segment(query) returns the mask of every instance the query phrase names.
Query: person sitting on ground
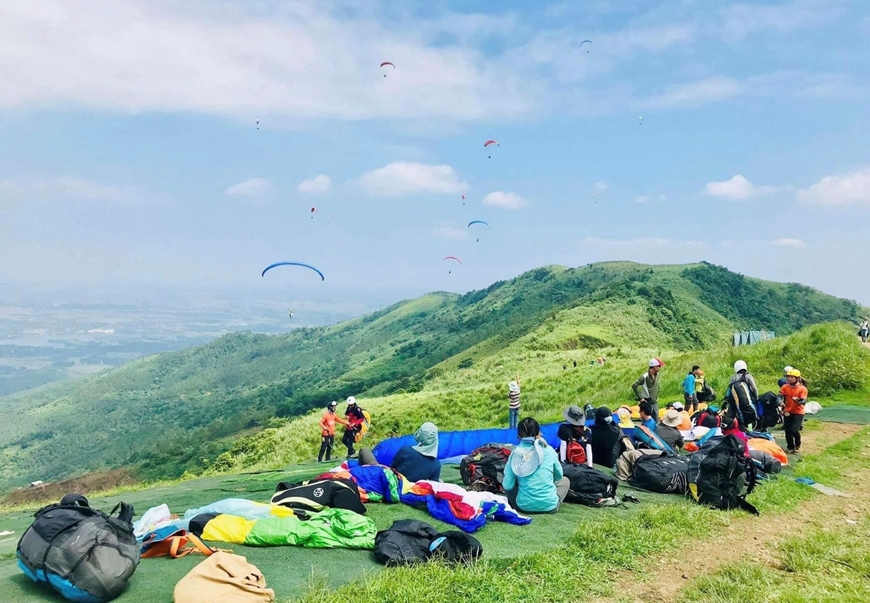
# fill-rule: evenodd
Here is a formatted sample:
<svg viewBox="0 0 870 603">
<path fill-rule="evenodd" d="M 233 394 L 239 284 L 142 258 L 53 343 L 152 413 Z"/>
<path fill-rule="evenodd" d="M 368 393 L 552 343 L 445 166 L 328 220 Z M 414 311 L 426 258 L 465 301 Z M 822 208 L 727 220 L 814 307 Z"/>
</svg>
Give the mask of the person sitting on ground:
<svg viewBox="0 0 870 603">
<path fill-rule="evenodd" d="M 591 428 L 590 443 L 592 462 L 612 468 L 619 457 L 626 448 L 625 441 L 626 437 L 618 425 L 614 424 L 612 414 L 608 407 L 600 407 L 595 412 L 595 422 Z"/>
<path fill-rule="evenodd" d="M 390 466 L 412 483 L 423 480 L 440 481 L 441 463 L 437 460 L 438 452 L 438 428 L 432 422 L 426 422 L 421 425 L 413 436 L 418 444 L 411 446 L 404 446 L 398 451 L 392 461 Z M 359 451 L 359 462 L 363 465 L 375 465 L 379 464 L 370 449 L 364 448 Z"/>
<path fill-rule="evenodd" d="M 569 454 L 576 446 L 580 446 L 587 462 L 591 467 L 591 450 L 588 439 L 589 433 L 585 425 L 585 413 L 579 406 L 571 405 L 562 413 L 566 423 L 560 424 L 557 435 L 560 440 L 559 459 L 561 463 L 571 463 L 575 462 L 577 455 L 573 453 Z"/>
<path fill-rule="evenodd" d="M 502 486 L 507 493 L 510 504 L 519 511 L 526 513 L 548 513 L 557 511 L 569 491 L 570 483 L 564 476 L 562 467 L 555 452 L 541 436 L 540 426 L 534 418 L 525 418 L 519 423 L 517 432 L 521 442 L 511 453 L 505 465 Z"/>
<path fill-rule="evenodd" d="M 721 422 L 718 414 L 719 410 L 718 406 L 714 405 L 709 405 L 705 410 L 701 411 L 696 420 L 695 425 L 705 427 L 712 429 L 719 427 Z"/>
<path fill-rule="evenodd" d="M 365 416 L 358 405 L 354 396 L 349 396 L 347 400 L 345 431 L 343 435 L 342 442 L 347 448 L 347 459 L 350 459 L 356 453 L 354 448 L 356 439 L 356 435 L 361 429 L 362 425 L 365 421 Z"/>
<path fill-rule="evenodd" d="M 680 417 L 680 423 L 677 427 L 678 430 L 683 431 L 687 431 L 691 429 L 692 425 L 690 414 L 683 405 L 683 404 L 679 402 L 675 402 L 673 405 L 673 409 L 679 413 Z"/>
<path fill-rule="evenodd" d="M 783 427 L 785 432 L 788 452 L 795 454 L 800 453 L 801 443 L 801 431 L 803 423 L 808 392 L 799 370 L 793 368 L 787 375 L 788 383 L 781 388 L 780 392 L 784 401 L 784 412 Z"/>
<path fill-rule="evenodd" d="M 653 414 L 655 411 L 653 406 L 647 402 L 642 402 L 639 407 L 639 412 L 642 425 L 646 427 L 654 433 L 657 429 L 657 421 Z"/>
<path fill-rule="evenodd" d="M 673 408 L 667 410 L 658 427 L 657 432 L 658 437 L 671 447 L 675 452 L 682 448 L 684 444 L 683 436 L 678 429 L 681 419 L 679 411 Z"/>
<path fill-rule="evenodd" d="M 321 437 L 322 435 L 321 445 L 318 456 L 318 462 L 322 462 L 325 454 L 325 461 L 330 461 L 334 443 L 334 439 L 336 427 L 336 422 L 346 426 L 346 421 L 336 414 L 337 404 L 336 400 L 329 403 L 329 404 L 320 421 Z"/>
</svg>

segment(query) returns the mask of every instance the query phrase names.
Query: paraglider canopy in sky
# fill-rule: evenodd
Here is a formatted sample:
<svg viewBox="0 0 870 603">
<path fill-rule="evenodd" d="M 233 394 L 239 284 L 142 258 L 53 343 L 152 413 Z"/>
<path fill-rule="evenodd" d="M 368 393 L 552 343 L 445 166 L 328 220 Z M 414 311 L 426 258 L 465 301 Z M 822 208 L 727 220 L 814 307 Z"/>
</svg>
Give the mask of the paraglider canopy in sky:
<svg viewBox="0 0 870 603">
<path fill-rule="evenodd" d="M 385 61 L 380 64 L 380 66 L 382 69 L 388 66 L 393 68 L 395 71 L 395 66 L 392 62 L 386 61 Z M 386 73 L 384 73 L 384 77 L 387 77 Z"/>
<path fill-rule="evenodd" d="M 299 267 L 306 268 L 315 272 L 320 276 L 322 281 L 325 281 L 325 277 L 321 271 L 313 266 L 304 263 L 296 262 L 277 262 L 272 264 L 271 264 L 264 269 L 261 274 L 261 277 L 264 277 L 266 273 L 274 268 L 282 266 L 294 266 Z"/>
<path fill-rule="evenodd" d="M 490 227 L 488 223 L 484 221 L 480 220 L 475 220 L 468 223 L 467 227 L 471 227 L 472 225 L 479 224 L 484 225 L 488 228 Z"/>
<path fill-rule="evenodd" d="M 592 44 L 592 41 L 590 40 L 583 40 L 579 45 L 579 47 L 581 47 L 586 43 Z M 587 53 L 588 55 L 589 51 L 587 48 Z"/>
<path fill-rule="evenodd" d="M 442 260 L 444 261 L 451 260 L 456 262 L 460 265 L 462 265 L 462 263 L 460 259 L 454 256 L 447 256 Z"/>
<path fill-rule="evenodd" d="M 489 139 L 484 143 L 484 147 L 487 148 L 491 146 L 492 145 L 500 146 L 499 142 L 493 139 Z M 489 155 L 488 158 L 491 158 L 491 155 Z"/>
</svg>

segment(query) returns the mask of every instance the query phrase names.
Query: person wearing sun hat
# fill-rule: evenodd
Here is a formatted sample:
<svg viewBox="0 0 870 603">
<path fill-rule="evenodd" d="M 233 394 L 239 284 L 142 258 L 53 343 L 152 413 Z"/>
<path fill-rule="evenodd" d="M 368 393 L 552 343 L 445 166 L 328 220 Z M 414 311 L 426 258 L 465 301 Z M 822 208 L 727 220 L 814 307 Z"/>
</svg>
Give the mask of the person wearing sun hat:
<svg viewBox="0 0 870 603">
<path fill-rule="evenodd" d="M 622 429 L 630 428 L 634 429 L 634 424 L 631 419 L 631 410 L 628 406 L 622 405 L 617 410 L 618 422 L 618 426 Z"/>
<path fill-rule="evenodd" d="M 651 416 L 658 419 L 659 373 L 660 369 L 664 367 L 664 363 L 658 358 L 653 358 L 648 363 L 648 370 L 637 379 L 631 386 L 637 402 L 648 402 L 652 411 Z"/>
<path fill-rule="evenodd" d="M 517 430 L 520 442 L 511 453 L 505 465 L 502 485 L 507 494 L 509 503 L 517 510 L 526 513 L 551 513 L 557 511 L 567 495 L 571 484 L 565 476 L 556 453 L 541 436 L 540 426 L 534 418 L 526 418 L 519 422 Z"/>
<path fill-rule="evenodd" d="M 680 412 L 674 408 L 670 408 L 664 415 L 655 433 L 675 451 L 682 448 L 684 444 L 683 436 L 677 428 L 681 422 Z"/>
<path fill-rule="evenodd" d="M 563 417 L 566 422 L 560 425 L 556 434 L 560 440 L 559 455 L 560 462 L 569 462 L 568 455 L 568 446 L 573 443 L 579 444 L 584 449 L 587 461 L 591 467 L 591 451 L 588 441 L 589 432 L 586 426 L 586 420 L 584 411 L 579 406 L 571 405 L 563 412 Z"/>
</svg>

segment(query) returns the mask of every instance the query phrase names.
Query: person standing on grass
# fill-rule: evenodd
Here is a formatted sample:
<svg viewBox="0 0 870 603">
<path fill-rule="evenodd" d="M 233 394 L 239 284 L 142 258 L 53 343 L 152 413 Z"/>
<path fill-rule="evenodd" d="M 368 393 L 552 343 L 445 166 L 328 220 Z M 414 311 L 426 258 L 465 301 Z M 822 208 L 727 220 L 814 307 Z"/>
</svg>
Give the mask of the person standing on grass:
<svg viewBox="0 0 870 603">
<path fill-rule="evenodd" d="M 361 429 L 362 425 L 365 421 L 365 417 L 358 405 L 354 396 L 347 397 L 345 430 L 343 435 L 342 442 L 347 448 L 347 459 L 350 459 L 355 453 L 355 446 L 356 435 Z"/>
<path fill-rule="evenodd" d="M 508 395 L 509 401 L 509 428 L 517 428 L 518 424 L 518 416 L 521 408 L 520 397 L 520 381 L 517 373 L 515 376 L 515 380 L 510 382 Z"/>
<path fill-rule="evenodd" d="M 788 452 L 794 454 L 800 453 L 801 443 L 801 430 L 803 423 L 808 392 L 799 370 L 793 369 L 786 374 L 787 382 L 780 390 L 784 403 L 784 418 L 783 425 L 786 437 Z"/>
<path fill-rule="evenodd" d="M 638 402 L 647 402 L 652 408 L 651 416 L 658 420 L 659 371 L 665 364 L 655 357 L 648 362 L 648 371 L 643 374 L 631 386 L 636 398 Z"/>
<path fill-rule="evenodd" d="M 322 435 L 321 445 L 318 457 L 318 462 L 324 461 L 324 455 L 327 462 L 331 460 L 336 426 L 336 422 L 346 426 L 347 422 L 336 414 L 337 404 L 336 400 L 329 403 L 329 404 L 320 421 L 321 437 Z"/>
<path fill-rule="evenodd" d="M 694 365 L 683 381 L 683 390 L 685 405 L 685 407 L 691 409 L 691 413 L 697 410 L 698 404 L 697 393 L 697 385 L 698 373 L 700 369 L 699 365 Z"/>
</svg>

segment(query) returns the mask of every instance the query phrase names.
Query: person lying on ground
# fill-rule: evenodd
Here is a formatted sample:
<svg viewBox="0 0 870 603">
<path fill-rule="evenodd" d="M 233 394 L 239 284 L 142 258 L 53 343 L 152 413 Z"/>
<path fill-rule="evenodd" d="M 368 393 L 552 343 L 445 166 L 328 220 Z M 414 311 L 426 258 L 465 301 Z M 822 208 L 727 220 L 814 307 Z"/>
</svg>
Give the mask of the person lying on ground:
<svg viewBox="0 0 870 603">
<path fill-rule="evenodd" d="M 521 443 L 511 452 L 504 469 L 503 487 L 507 494 L 510 504 L 517 510 L 527 513 L 548 513 L 557 511 L 569 491 L 570 483 L 564 476 L 561 464 L 555 452 L 541 436 L 540 426 L 534 418 L 524 418 L 518 425 L 518 435 Z"/>
<path fill-rule="evenodd" d="M 422 424 L 414 434 L 416 445 L 402 447 L 396 454 L 392 461 L 390 466 L 411 482 L 426 480 L 433 481 L 440 481 L 441 463 L 437 458 L 438 454 L 438 428 L 431 421 Z M 359 462 L 363 465 L 375 465 L 379 464 L 370 449 L 364 448 L 359 451 Z"/>
<path fill-rule="evenodd" d="M 672 408 L 667 410 L 658 427 L 657 434 L 661 440 L 667 444 L 676 452 L 684 446 L 684 441 L 682 435 L 678 429 L 681 421 L 680 413 L 676 409 Z"/>
</svg>

